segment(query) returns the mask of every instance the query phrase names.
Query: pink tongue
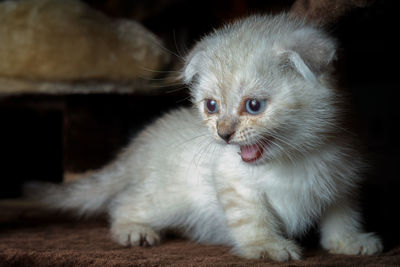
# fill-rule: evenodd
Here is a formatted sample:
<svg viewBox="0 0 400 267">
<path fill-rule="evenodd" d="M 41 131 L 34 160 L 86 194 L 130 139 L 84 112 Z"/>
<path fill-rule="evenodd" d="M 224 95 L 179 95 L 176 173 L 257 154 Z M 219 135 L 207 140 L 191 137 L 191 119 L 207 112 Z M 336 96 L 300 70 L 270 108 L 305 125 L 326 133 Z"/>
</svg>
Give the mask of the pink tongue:
<svg viewBox="0 0 400 267">
<path fill-rule="evenodd" d="M 241 157 L 243 161 L 248 162 L 252 162 L 256 160 L 261 157 L 263 149 L 259 146 L 255 144 L 253 145 L 240 146 L 241 152 Z"/>
</svg>

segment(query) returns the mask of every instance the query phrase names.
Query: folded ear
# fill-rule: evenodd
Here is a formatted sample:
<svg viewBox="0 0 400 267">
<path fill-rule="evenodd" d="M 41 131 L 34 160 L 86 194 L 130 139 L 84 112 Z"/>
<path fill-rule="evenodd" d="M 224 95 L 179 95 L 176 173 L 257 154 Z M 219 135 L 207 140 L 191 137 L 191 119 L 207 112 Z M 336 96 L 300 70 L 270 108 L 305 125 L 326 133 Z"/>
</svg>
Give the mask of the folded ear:
<svg viewBox="0 0 400 267">
<path fill-rule="evenodd" d="M 195 77 L 198 77 L 197 76 L 199 69 L 201 63 L 200 63 L 202 55 L 203 52 L 199 49 L 195 47 L 188 55 L 185 60 L 185 63 L 181 76 L 185 84 L 189 85 L 194 83 Z"/>
<path fill-rule="evenodd" d="M 292 32 L 280 40 L 280 48 L 282 52 L 283 60 L 287 63 L 289 62 L 299 73 L 307 78 L 312 74 L 316 77 L 330 70 L 332 63 L 335 58 L 336 50 L 336 44 L 334 40 L 320 29 L 309 26 L 305 26 Z"/>
</svg>

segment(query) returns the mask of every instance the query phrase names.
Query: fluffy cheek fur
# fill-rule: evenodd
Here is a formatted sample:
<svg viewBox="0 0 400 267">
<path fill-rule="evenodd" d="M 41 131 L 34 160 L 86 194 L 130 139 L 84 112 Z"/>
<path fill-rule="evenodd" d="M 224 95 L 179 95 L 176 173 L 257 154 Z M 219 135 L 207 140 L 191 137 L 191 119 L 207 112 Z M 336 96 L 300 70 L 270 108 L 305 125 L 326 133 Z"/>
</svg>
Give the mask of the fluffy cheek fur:
<svg viewBox="0 0 400 267">
<path fill-rule="evenodd" d="M 257 126 L 257 119 L 242 118 L 233 137 L 232 138 L 232 142 L 242 144 L 252 144 L 256 143 L 260 141 L 260 137 L 258 131 L 256 130 Z"/>
<path fill-rule="evenodd" d="M 204 121 L 208 128 L 210 132 L 216 141 L 221 143 L 225 143 L 218 134 L 216 124 L 217 126 L 217 117 L 214 115 L 205 115 L 206 118 L 205 121 Z"/>
</svg>

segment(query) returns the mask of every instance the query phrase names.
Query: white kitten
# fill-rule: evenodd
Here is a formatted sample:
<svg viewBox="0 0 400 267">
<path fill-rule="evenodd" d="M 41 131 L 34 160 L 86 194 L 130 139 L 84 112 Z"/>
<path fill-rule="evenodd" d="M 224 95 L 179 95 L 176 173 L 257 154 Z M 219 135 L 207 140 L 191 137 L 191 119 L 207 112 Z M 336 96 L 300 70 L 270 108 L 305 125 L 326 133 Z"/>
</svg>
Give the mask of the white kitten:
<svg viewBox="0 0 400 267">
<path fill-rule="evenodd" d="M 331 64 L 335 54 L 335 42 L 318 28 L 283 14 L 278 16 L 253 16 L 227 26 L 207 36 L 197 44 L 188 56 L 182 75 L 185 82 L 190 85 L 195 109 L 181 109 L 167 114 L 145 129 L 121 154 L 118 159 L 89 178 L 61 186 L 40 187 L 45 202 L 58 208 L 77 209 L 83 214 L 106 210 L 110 214 L 112 236 L 122 245 L 154 245 L 160 241 L 160 232 L 166 229 L 179 229 L 189 238 L 200 242 L 232 245 L 236 254 L 247 258 L 268 258 L 279 261 L 300 258 L 301 250 L 292 238 L 303 234 L 314 224 L 320 224 L 322 246 L 333 253 L 370 255 L 382 250 L 381 242 L 374 234 L 362 232 L 360 216 L 352 199 L 360 178 L 359 172 L 363 165 L 358 154 L 353 150 L 347 132 L 340 127 L 340 110 L 337 105 L 340 100 L 330 81 Z"/>
</svg>

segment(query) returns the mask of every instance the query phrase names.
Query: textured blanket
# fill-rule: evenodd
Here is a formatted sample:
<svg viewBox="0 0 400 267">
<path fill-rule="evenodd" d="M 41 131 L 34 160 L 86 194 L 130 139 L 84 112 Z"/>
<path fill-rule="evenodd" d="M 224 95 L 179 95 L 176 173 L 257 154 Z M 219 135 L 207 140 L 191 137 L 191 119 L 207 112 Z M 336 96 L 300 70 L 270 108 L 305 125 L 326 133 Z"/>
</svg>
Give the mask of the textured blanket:
<svg viewBox="0 0 400 267">
<path fill-rule="evenodd" d="M 0 266 L 267 266 L 318 266 L 400 266 L 400 246 L 391 249 L 380 255 L 367 257 L 357 256 L 331 255 L 317 248 L 305 248 L 303 260 L 280 263 L 264 260 L 245 260 L 232 255 L 228 247 L 198 244 L 174 237 L 168 238 L 159 246 L 148 248 L 133 247 L 129 248 L 121 247 L 110 239 L 106 219 L 76 220 L 69 216 L 46 212 L 32 205 L 21 202 L 2 202 L 0 204 L 1 213 L 0 220 Z"/>
</svg>

